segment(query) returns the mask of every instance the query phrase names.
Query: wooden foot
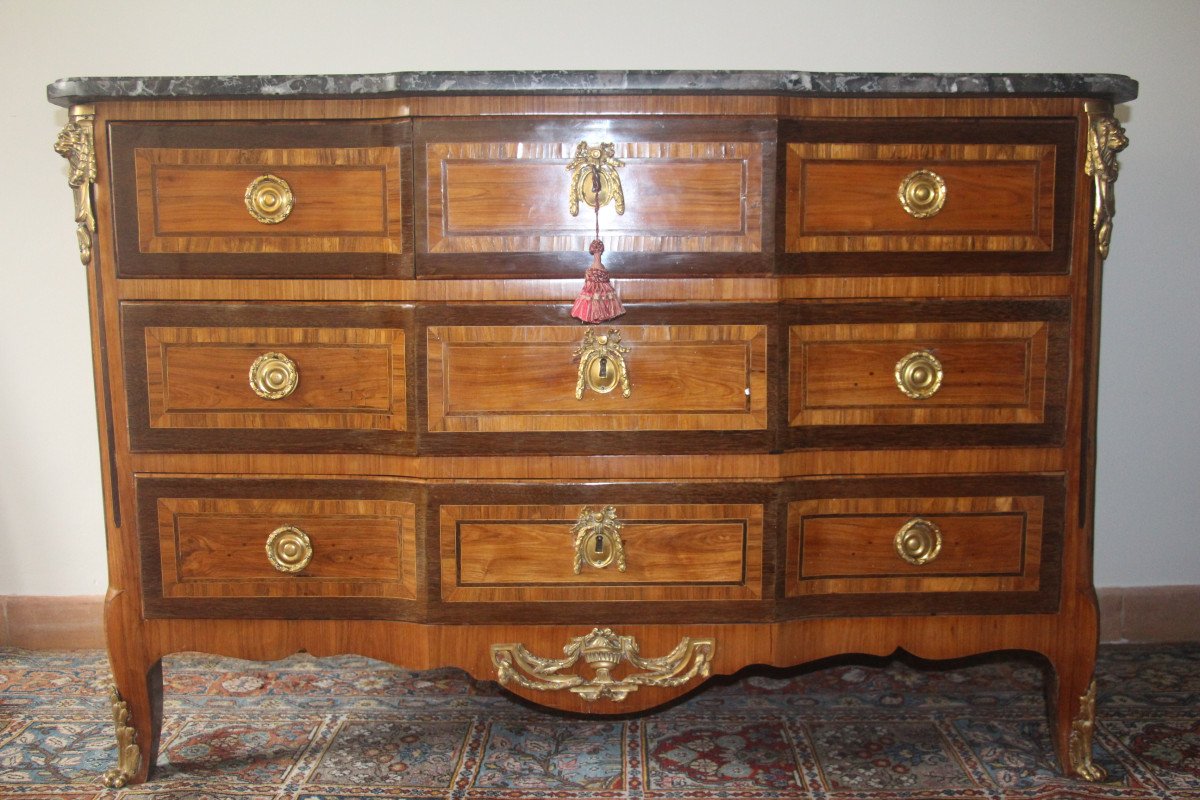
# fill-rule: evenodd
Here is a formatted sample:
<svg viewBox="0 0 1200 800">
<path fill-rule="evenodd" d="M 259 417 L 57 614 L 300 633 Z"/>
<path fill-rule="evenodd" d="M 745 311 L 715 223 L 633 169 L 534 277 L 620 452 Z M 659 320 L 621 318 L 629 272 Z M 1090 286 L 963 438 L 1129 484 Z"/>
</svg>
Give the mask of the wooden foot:
<svg viewBox="0 0 1200 800">
<path fill-rule="evenodd" d="M 1104 781 L 1107 777 L 1105 770 L 1093 761 L 1093 739 L 1096 717 L 1096 683 L 1093 677 L 1094 659 L 1094 655 L 1085 659 L 1077 657 L 1072 664 L 1052 663 L 1055 675 L 1049 700 L 1051 704 L 1051 720 L 1055 723 L 1053 733 L 1055 746 L 1064 774 L 1092 782 Z"/>
<path fill-rule="evenodd" d="M 149 778 L 157 757 L 162 721 L 162 675 L 160 658 L 149 659 L 144 652 L 140 629 L 125 622 L 127 613 L 140 613 L 138 609 L 127 608 L 128 600 L 124 592 L 110 592 L 106 603 L 105 620 L 110 661 L 114 680 L 109 692 L 118 745 L 117 766 L 104 773 L 103 782 L 111 789 L 144 782 Z"/>
</svg>

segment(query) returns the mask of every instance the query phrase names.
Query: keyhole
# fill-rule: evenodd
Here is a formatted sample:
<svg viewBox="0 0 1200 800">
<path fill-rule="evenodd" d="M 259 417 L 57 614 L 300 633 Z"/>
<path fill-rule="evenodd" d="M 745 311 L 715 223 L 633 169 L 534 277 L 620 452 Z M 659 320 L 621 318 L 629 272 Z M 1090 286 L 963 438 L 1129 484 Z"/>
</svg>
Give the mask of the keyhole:
<svg viewBox="0 0 1200 800">
<path fill-rule="evenodd" d="M 595 551 L 598 555 L 603 552 L 603 538 L 602 534 L 598 534 L 595 538 Z"/>
<path fill-rule="evenodd" d="M 607 357 L 601 356 L 599 363 L 599 376 L 602 380 L 606 378 L 607 366 Z"/>
</svg>

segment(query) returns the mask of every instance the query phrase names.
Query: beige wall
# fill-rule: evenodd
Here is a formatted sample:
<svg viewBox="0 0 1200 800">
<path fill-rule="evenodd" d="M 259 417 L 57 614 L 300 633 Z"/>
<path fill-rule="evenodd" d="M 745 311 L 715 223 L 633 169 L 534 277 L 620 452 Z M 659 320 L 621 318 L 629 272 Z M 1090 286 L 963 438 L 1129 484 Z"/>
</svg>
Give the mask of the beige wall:
<svg viewBox="0 0 1200 800">
<path fill-rule="evenodd" d="M 1200 254 L 1200 159 L 1197 155 L 1200 1 L 1130 3 L 1126 0 L 969 2 L 704 2 L 449 2 L 311 2 L 0 0 L 0 115 L 0 594 L 95 595 L 104 591 L 102 519 L 84 280 L 76 255 L 64 163 L 50 148 L 66 113 L 44 102 L 44 84 L 60 76 L 93 75 L 365 72 L 421 69 L 646 68 L 795 69 L 859 71 L 1086 71 L 1126 73 L 1142 81 L 1142 98 L 1118 110 L 1134 143 L 1123 158 L 1116 229 L 1105 285 L 1096 553 L 1097 583 L 1103 586 L 1200 584 Z"/>
</svg>

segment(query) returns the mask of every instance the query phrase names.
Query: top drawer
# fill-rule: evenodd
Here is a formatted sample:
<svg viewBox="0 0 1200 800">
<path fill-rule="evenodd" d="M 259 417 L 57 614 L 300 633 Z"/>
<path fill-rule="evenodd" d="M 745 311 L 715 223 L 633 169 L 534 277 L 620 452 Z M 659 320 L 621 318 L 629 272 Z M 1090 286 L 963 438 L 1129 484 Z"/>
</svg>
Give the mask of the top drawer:
<svg viewBox="0 0 1200 800">
<path fill-rule="evenodd" d="M 780 132 L 786 160 L 784 272 L 871 274 L 1016 273 L 1064 273 L 1069 271 L 1075 127 L 1074 121 L 823 122 L 784 124 Z"/>
<path fill-rule="evenodd" d="M 113 194 L 116 214 L 118 269 L 122 276 L 411 277 L 411 211 L 407 194 L 410 178 L 410 122 L 388 123 L 226 124 L 113 124 L 110 130 L 113 159 Z"/>
<path fill-rule="evenodd" d="M 598 162 L 603 182 L 598 226 L 606 247 L 604 262 L 623 276 L 639 274 L 680 274 L 769 273 L 773 248 L 774 126 L 760 119 L 518 119 L 418 121 L 415 133 L 417 272 L 423 275 L 524 275 L 578 277 L 590 262 L 587 250 L 597 228 L 588 163 L 575 157 L 581 142 L 597 149 L 612 144 Z M 584 194 L 572 200 L 572 189 L 582 186 Z"/>
</svg>

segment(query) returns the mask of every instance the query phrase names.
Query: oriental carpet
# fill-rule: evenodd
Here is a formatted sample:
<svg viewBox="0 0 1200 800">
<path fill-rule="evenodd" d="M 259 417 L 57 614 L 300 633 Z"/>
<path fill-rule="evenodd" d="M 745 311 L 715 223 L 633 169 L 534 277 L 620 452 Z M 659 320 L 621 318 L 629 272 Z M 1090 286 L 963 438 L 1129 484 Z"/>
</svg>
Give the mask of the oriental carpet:
<svg viewBox="0 0 1200 800">
<path fill-rule="evenodd" d="M 156 780 L 144 786 L 105 791 L 98 777 L 116 761 L 106 690 L 110 675 L 102 652 L 49 653 L 0 650 L 0 797 L 35 800 L 357 800 L 368 798 L 431 800 L 791 800 L 1121 799 L 1200 798 L 1200 643 L 1168 646 L 1104 646 L 1100 658 L 1096 761 L 1108 770 L 1109 782 L 1093 785 L 1058 777 L 1049 744 L 1040 660 L 1013 654 L 942 665 L 875 659 L 840 660 L 793 671 L 754 671 L 715 681 L 669 708 L 625 719 L 574 718 L 519 703 L 490 682 L 475 682 L 457 670 L 410 672 L 358 657 L 317 659 L 301 654 L 279 662 L 255 663 L 191 654 L 174 656 L 163 662 L 166 685 L 163 743 Z"/>
</svg>

